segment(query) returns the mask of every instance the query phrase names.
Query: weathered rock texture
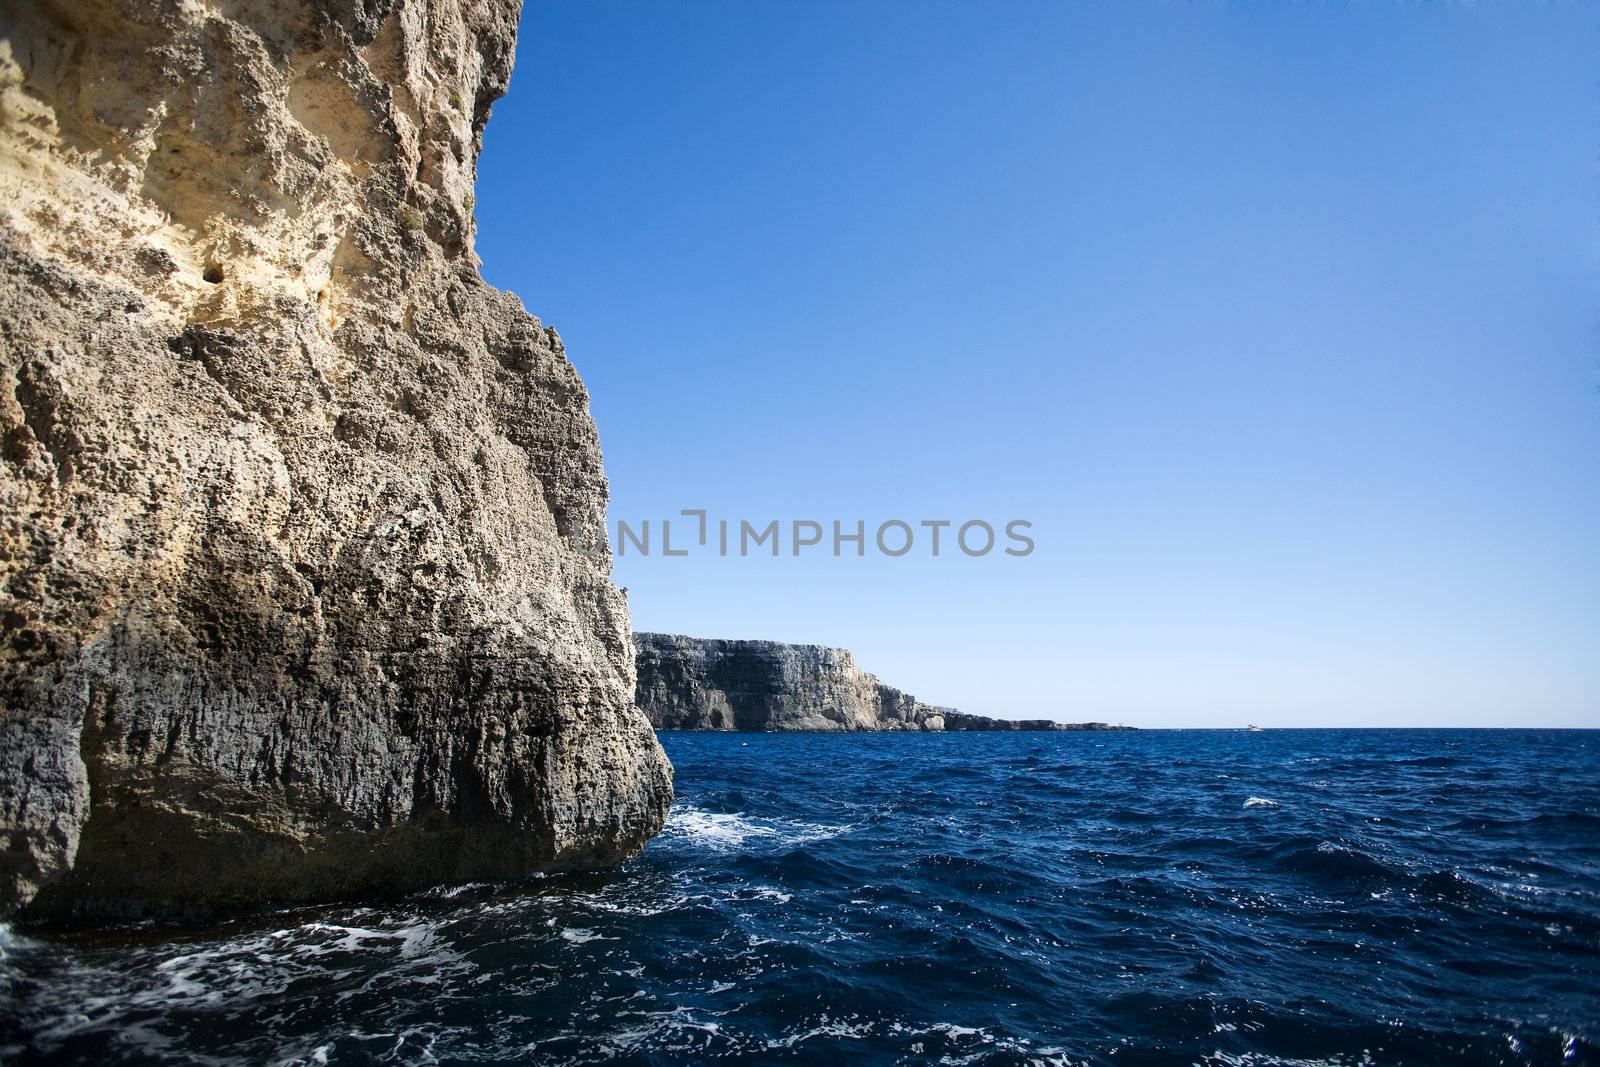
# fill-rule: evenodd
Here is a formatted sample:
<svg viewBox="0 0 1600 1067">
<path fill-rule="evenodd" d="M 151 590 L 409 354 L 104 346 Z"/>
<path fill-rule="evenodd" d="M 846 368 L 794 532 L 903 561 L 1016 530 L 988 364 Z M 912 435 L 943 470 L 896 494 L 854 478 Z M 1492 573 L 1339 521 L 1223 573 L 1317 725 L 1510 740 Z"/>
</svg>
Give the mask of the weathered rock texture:
<svg viewBox="0 0 1600 1067">
<path fill-rule="evenodd" d="M 636 701 L 657 729 L 748 731 L 983 731 L 1119 729 L 1100 723 L 1064 724 L 1046 720 L 1002 720 L 925 704 L 860 669 L 849 650 L 815 645 L 796 645 L 770 641 L 703 639 L 668 634 L 636 633 L 637 667 Z"/>
<path fill-rule="evenodd" d="M 478 276 L 470 196 L 486 117 L 509 79 L 520 0 L 0 0 L 0 903 L 0 915 L 33 899 L 33 912 L 158 909 L 326 898 L 617 861 L 659 829 L 671 797 L 670 769 L 633 695 L 627 604 L 612 584 L 603 513 L 608 492 L 585 390 L 556 334 Z"/>
</svg>

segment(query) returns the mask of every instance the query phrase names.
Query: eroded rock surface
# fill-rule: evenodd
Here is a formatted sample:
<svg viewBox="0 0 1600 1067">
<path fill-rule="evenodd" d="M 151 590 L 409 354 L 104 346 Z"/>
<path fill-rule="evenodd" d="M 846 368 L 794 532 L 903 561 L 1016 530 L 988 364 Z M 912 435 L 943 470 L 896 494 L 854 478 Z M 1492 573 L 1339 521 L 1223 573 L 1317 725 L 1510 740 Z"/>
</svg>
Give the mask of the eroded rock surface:
<svg viewBox="0 0 1600 1067">
<path fill-rule="evenodd" d="M 637 665 L 636 701 L 657 729 L 752 731 L 984 731 L 1118 729 L 1102 723 L 1067 724 L 1046 720 L 1006 720 L 960 712 L 950 708 L 925 704 L 861 670 L 848 649 L 757 640 L 703 639 L 670 634 L 636 633 Z"/>
<path fill-rule="evenodd" d="M 627 605 L 612 583 L 604 517 L 607 489 L 586 392 L 556 333 L 481 280 L 472 248 L 471 188 L 488 109 L 508 86 L 520 0 L 0 0 L 0 913 L 157 910 L 344 896 L 619 860 L 658 830 L 671 797 L 670 766 L 634 704 Z"/>
</svg>

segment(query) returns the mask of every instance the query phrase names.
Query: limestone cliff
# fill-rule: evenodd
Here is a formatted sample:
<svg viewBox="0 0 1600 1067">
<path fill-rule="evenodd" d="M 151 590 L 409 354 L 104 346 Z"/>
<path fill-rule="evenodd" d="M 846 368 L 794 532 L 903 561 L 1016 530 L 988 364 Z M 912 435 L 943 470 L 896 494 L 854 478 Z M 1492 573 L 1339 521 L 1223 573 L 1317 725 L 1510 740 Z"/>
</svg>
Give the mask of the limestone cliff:
<svg viewBox="0 0 1600 1067">
<path fill-rule="evenodd" d="M 1118 729 L 1101 723 L 1065 724 L 1047 720 L 1008 720 L 991 718 L 925 704 L 860 669 L 849 650 L 815 645 L 796 645 L 770 641 L 703 639 L 668 634 L 636 633 L 637 667 L 636 701 L 656 728 L 671 730 L 806 731 L 984 731 Z"/>
<path fill-rule="evenodd" d="M 636 701 L 659 729 L 766 730 L 939 730 L 941 709 L 926 706 L 859 669 L 848 650 L 812 645 L 794 645 L 768 641 L 715 640 L 636 632 L 637 674 Z"/>
<path fill-rule="evenodd" d="M 520 0 L 0 0 L 0 833 L 0 913 L 167 909 L 331 897 L 617 861 L 659 829 L 671 797 L 670 768 L 633 696 L 627 604 L 609 580 L 605 479 L 586 392 L 556 333 L 481 280 L 473 250 L 472 190 L 484 123 L 509 80 Z"/>
</svg>

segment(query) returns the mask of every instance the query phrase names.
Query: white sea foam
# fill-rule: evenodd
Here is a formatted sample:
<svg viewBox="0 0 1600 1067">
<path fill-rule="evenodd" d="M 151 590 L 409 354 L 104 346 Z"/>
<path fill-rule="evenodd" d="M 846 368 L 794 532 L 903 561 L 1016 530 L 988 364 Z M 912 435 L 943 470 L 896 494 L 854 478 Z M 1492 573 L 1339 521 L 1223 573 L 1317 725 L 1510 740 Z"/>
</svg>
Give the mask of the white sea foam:
<svg viewBox="0 0 1600 1067">
<path fill-rule="evenodd" d="M 26 939 L 16 935 L 8 924 L 0 923 L 0 963 L 2 963 L 12 954 L 29 943 Z"/>
<path fill-rule="evenodd" d="M 1202 1057 L 1198 1063 L 1207 1067 L 1370 1067 L 1374 1063 L 1369 1053 L 1364 1051 L 1358 1060 L 1337 1055 L 1331 1058 L 1288 1058 L 1260 1052 L 1235 1053 L 1218 1051 Z"/>
<path fill-rule="evenodd" d="M 593 941 L 610 940 L 617 940 L 613 938 L 607 938 L 590 929 L 576 928 L 564 928 L 559 935 L 565 940 L 572 943 L 582 945 Z"/>
<path fill-rule="evenodd" d="M 774 888 L 762 886 L 754 888 L 754 896 L 759 899 L 771 900 L 781 904 L 789 903 L 792 899 L 792 895 Z"/>
<path fill-rule="evenodd" d="M 118 979 L 117 972 L 75 968 L 70 978 L 79 991 L 75 1010 L 54 1016 L 39 1032 L 46 1041 L 59 1041 L 115 1023 L 123 1042 L 157 1059 L 169 1054 L 170 1035 L 161 1034 L 158 1027 L 128 1021 L 143 1016 L 158 1018 L 173 1010 L 239 1010 L 245 1005 L 274 1001 L 298 983 L 309 979 L 348 984 L 333 996 L 340 1001 L 369 990 L 377 983 L 392 991 L 397 984 L 436 985 L 470 970 L 470 964 L 438 942 L 435 924 L 414 923 L 379 929 L 314 922 L 213 943 L 199 949 L 164 956 L 162 949 L 134 952 L 147 968 L 148 979 L 131 983 Z M 372 958 L 386 958 L 389 964 L 377 973 L 363 973 Z M 315 1047 L 284 1062 L 315 1063 Z"/>
<path fill-rule="evenodd" d="M 720 1023 L 698 1017 L 706 1013 L 684 1007 L 677 1007 L 664 1011 L 628 1012 L 617 1015 L 618 1028 L 595 1039 L 588 1038 L 580 1031 L 568 1031 L 551 1036 L 551 1042 L 562 1044 L 575 1040 L 593 1041 L 595 1051 L 610 1059 L 647 1049 L 686 1062 L 696 1062 L 705 1058 L 715 1043 L 719 1056 L 731 1052 L 753 1052 L 762 1047 L 755 1039 L 724 1030 Z M 587 1059 L 577 1062 L 595 1062 Z"/>
<path fill-rule="evenodd" d="M 1251 796 L 1244 802 L 1243 807 L 1247 809 L 1252 808 L 1277 808 L 1281 806 L 1275 801 L 1265 798 L 1255 796 Z"/>
<path fill-rule="evenodd" d="M 662 834 L 665 839 L 685 839 L 697 846 L 722 851 L 742 849 L 754 845 L 785 847 L 828 839 L 846 831 L 847 827 L 835 826 L 780 819 L 764 819 L 738 814 L 706 812 L 690 804 L 679 804 L 672 808 Z"/>
<path fill-rule="evenodd" d="M 872 1024 L 867 1020 L 854 1016 L 848 1019 L 833 1019 L 824 1012 L 815 1024 L 805 1028 L 792 1030 L 782 1038 L 767 1043 L 769 1048 L 790 1048 L 816 1038 L 827 1038 L 857 1040 L 871 1036 Z"/>
<path fill-rule="evenodd" d="M 651 895 L 638 900 L 631 900 L 624 896 L 620 899 L 613 899 L 604 892 L 592 893 L 575 893 L 570 898 L 572 902 L 603 914 L 650 917 L 681 909 L 694 900 L 699 898 L 680 893 L 658 896 Z"/>
<path fill-rule="evenodd" d="M 450 899 L 495 888 L 494 883 L 484 882 L 469 882 L 439 887 L 424 891 L 418 895 L 427 898 Z"/>
<path fill-rule="evenodd" d="M 943 1022 L 924 1027 L 912 1027 L 896 1021 L 889 1026 L 890 1033 L 924 1039 L 912 1041 L 908 1049 L 913 1055 L 942 1065 L 963 1065 L 989 1062 L 997 1052 L 1010 1053 L 1025 1060 L 1029 1067 L 1090 1067 L 1087 1061 L 1071 1059 L 1065 1049 L 1053 1046 L 1035 1046 L 1031 1039 L 997 1035 L 982 1027 L 975 1027 Z M 940 1044 L 954 1044 L 958 1048 L 944 1053 L 936 1060 L 931 1059 L 928 1037 Z"/>
<path fill-rule="evenodd" d="M 1031 1051 L 1035 1053 L 1027 1059 L 1028 1067 L 1090 1067 L 1087 1060 L 1071 1060 L 1063 1049 L 1048 1047 Z"/>
</svg>

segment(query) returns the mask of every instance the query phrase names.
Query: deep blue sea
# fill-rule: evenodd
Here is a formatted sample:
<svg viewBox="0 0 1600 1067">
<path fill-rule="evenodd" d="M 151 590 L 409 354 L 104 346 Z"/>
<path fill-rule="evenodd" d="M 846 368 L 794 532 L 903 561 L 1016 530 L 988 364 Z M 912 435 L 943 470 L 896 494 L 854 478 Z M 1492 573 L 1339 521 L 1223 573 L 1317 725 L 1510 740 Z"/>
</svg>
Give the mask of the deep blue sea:
<svg viewBox="0 0 1600 1067">
<path fill-rule="evenodd" d="M 895 735 L 662 735 L 677 770 L 678 801 L 664 833 L 622 869 L 513 887 L 471 886 L 385 906 L 285 910 L 194 930 L 145 925 L 47 939 L 10 932 L 0 943 L 0 1059 L 10 1062 L 702 1064 L 1596 1064 L 1600 1051 L 1600 731 L 1166 731 L 1119 734 Z"/>
</svg>

